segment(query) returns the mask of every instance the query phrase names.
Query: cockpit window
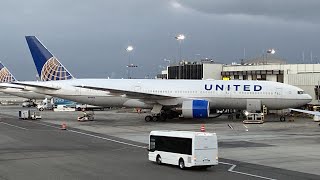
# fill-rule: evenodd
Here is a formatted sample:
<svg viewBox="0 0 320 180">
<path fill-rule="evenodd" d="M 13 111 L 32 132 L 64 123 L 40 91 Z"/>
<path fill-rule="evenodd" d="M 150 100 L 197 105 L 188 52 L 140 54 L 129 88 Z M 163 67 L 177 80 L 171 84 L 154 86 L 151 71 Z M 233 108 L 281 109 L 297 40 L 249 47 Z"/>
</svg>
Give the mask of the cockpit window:
<svg viewBox="0 0 320 180">
<path fill-rule="evenodd" d="M 304 91 L 298 91 L 298 94 L 304 94 Z"/>
</svg>

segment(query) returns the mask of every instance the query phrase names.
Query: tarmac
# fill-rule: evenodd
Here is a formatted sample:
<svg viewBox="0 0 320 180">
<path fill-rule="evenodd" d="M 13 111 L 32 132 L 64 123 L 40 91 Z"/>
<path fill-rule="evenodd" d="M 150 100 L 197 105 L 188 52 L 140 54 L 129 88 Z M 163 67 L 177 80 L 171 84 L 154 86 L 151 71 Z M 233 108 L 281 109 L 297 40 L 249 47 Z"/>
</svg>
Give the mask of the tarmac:
<svg viewBox="0 0 320 180">
<path fill-rule="evenodd" d="M 47 111 L 41 112 L 42 120 L 18 120 L 18 111 L 25 109 L 17 106 L 0 106 L 0 179 L 144 179 L 273 179 L 320 179 L 320 145 L 319 141 L 320 128 L 316 122 L 309 118 L 296 118 L 294 122 L 280 122 L 275 119 L 269 119 L 265 124 L 254 124 L 244 125 L 240 120 L 228 120 L 225 115 L 215 119 L 177 119 L 164 122 L 144 122 L 145 113 L 139 114 L 129 110 L 117 110 L 95 111 L 95 121 L 78 122 L 77 118 L 82 112 L 59 112 Z M 151 130 L 182 130 L 199 131 L 202 124 L 205 124 L 206 132 L 217 132 L 219 143 L 219 165 L 206 170 L 190 169 L 182 171 L 175 166 L 164 165 L 160 166 L 148 160 L 146 148 L 148 141 L 148 135 Z M 67 123 L 67 130 L 60 129 L 62 123 Z"/>
</svg>

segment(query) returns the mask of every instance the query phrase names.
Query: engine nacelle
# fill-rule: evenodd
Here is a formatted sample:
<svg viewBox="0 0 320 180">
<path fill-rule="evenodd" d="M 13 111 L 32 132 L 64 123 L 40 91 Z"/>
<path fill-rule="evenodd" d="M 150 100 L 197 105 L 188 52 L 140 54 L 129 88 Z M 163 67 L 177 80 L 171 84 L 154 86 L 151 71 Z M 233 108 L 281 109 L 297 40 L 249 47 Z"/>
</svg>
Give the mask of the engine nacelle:
<svg viewBox="0 0 320 180">
<path fill-rule="evenodd" d="M 182 104 L 182 114 L 184 118 L 205 118 L 209 117 L 210 110 L 209 107 L 209 102 L 205 100 L 191 100 L 189 101 L 184 101 Z"/>
</svg>

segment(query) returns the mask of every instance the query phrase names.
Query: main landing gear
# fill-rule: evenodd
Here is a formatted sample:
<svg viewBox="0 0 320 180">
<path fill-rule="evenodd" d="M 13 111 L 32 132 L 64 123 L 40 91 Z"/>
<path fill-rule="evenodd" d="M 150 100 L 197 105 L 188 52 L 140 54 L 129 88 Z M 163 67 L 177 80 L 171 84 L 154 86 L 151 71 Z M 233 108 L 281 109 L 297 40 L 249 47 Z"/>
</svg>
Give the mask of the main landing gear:
<svg viewBox="0 0 320 180">
<path fill-rule="evenodd" d="M 162 112 L 158 114 L 147 115 L 145 118 L 145 121 L 148 122 L 152 121 L 155 122 L 163 122 L 167 120 L 168 119 L 172 119 L 180 116 L 179 115 L 177 112 L 173 111 L 165 111 L 167 112 Z"/>
<path fill-rule="evenodd" d="M 147 122 L 154 121 L 154 122 L 161 121 L 166 121 L 167 120 L 167 116 L 164 114 L 152 114 L 154 115 L 149 115 L 145 117 L 145 121 Z"/>
</svg>

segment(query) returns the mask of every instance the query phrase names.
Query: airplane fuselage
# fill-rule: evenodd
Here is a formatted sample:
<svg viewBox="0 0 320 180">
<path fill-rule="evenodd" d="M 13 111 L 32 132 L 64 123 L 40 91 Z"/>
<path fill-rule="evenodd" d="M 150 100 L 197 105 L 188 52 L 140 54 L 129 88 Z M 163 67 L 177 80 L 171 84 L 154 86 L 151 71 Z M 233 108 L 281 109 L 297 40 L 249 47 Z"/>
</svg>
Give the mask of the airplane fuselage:
<svg viewBox="0 0 320 180">
<path fill-rule="evenodd" d="M 31 82 L 36 84 L 59 88 L 58 90 L 50 90 L 43 88 L 27 87 L 28 90 L 74 101 L 82 103 L 108 107 L 112 106 L 121 107 L 131 107 L 152 108 L 154 104 L 160 104 L 166 106 L 179 106 L 184 101 L 192 99 L 200 99 L 209 101 L 210 109 L 246 109 L 248 99 L 256 99 L 261 100 L 261 104 L 265 105 L 270 109 L 280 109 L 298 107 L 302 106 L 311 101 L 310 95 L 301 93 L 303 90 L 294 86 L 270 81 L 257 81 L 235 80 L 226 81 L 220 80 L 160 80 L 138 79 L 75 79 L 71 80 L 54 81 L 42 82 Z M 172 98 L 154 100 L 154 99 L 131 97 L 125 93 L 116 94 L 105 91 L 89 89 L 75 86 L 87 86 L 112 89 L 134 92 L 151 95 L 162 95 Z"/>
</svg>

